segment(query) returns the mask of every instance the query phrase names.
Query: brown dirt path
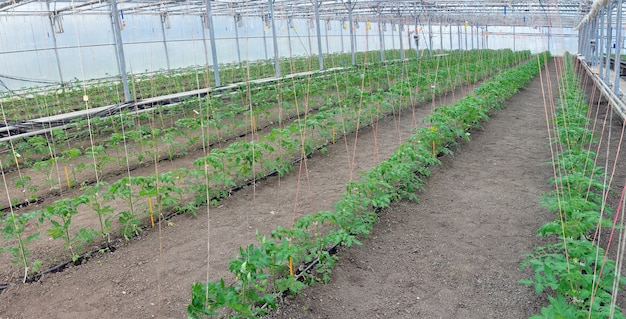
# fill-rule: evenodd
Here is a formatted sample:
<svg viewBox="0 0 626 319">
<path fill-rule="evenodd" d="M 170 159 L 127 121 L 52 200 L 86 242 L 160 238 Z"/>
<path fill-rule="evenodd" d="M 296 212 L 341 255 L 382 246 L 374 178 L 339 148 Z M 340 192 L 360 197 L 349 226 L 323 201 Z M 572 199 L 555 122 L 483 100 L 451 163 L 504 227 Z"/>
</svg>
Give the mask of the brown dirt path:
<svg viewBox="0 0 626 319">
<path fill-rule="evenodd" d="M 352 171 L 354 179 L 358 177 L 358 171 L 369 169 L 392 153 L 395 147 L 412 135 L 416 126 L 421 124 L 421 118 L 430 113 L 432 103 L 427 103 L 404 112 L 399 116 L 391 116 L 380 120 L 377 126 L 359 131 L 357 140 L 354 135 L 328 147 L 328 154 L 316 156 L 306 161 L 307 169 L 299 177 L 298 170 L 282 178 L 273 177 L 241 191 L 224 201 L 221 207 L 210 209 L 210 237 L 207 233 L 207 213 L 201 211 L 197 218 L 182 216 L 175 218 L 170 225 L 163 225 L 160 231 L 146 232 L 115 252 L 95 257 L 85 264 L 59 273 L 46 276 L 38 283 L 11 287 L 0 295 L 0 318 L 184 318 L 189 300 L 191 282 L 207 280 L 207 254 L 210 262 L 209 277 L 214 280 L 221 278 L 232 280 L 228 272 L 228 259 L 237 255 L 239 247 L 256 241 L 255 230 L 266 234 L 277 225 L 290 225 L 295 212 L 295 218 L 318 211 L 331 209 L 343 191 Z M 454 96 L 457 100 L 468 91 L 467 86 L 443 97 L 434 103 L 450 104 Z M 210 238 L 210 251 L 207 253 L 207 238 Z"/>
<path fill-rule="evenodd" d="M 272 318 L 525 318 L 537 312 L 544 303 L 531 289 L 517 283 L 529 274 L 518 270 L 523 254 L 530 253 L 540 240 L 535 234 L 537 228 L 552 218 L 539 203 L 539 196 L 551 189 L 547 182 L 551 175 L 549 152 L 541 81 L 538 76 L 523 90 L 508 101 L 508 108 L 494 114 L 481 131 L 473 131 L 470 142 L 463 144 L 454 157 L 443 157 L 443 166 L 435 168 L 423 191 L 419 192 L 420 204 L 402 200 L 382 213 L 370 237 L 364 241 L 364 245 L 341 251 L 331 283 L 305 290 L 302 296 L 288 299 Z M 554 63 L 550 61 L 549 70 L 554 92 L 558 92 Z"/>
</svg>

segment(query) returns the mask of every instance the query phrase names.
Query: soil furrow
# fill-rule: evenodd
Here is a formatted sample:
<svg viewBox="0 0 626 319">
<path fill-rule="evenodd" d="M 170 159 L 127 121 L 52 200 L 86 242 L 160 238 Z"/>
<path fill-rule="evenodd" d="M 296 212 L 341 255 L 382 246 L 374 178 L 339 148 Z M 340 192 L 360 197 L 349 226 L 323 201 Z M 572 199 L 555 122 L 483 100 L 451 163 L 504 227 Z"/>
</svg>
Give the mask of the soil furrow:
<svg viewBox="0 0 626 319">
<path fill-rule="evenodd" d="M 537 229 L 553 217 L 539 203 L 539 196 L 551 189 L 547 182 L 551 175 L 549 150 L 542 91 L 542 86 L 553 85 L 553 92 L 558 92 L 555 68 L 552 61 L 549 66 L 551 83 L 542 83 L 538 76 L 523 90 L 508 101 L 508 108 L 494 114 L 481 131 L 472 132 L 471 141 L 462 145 L 454 157 L 444 156 L 442 166 L 434 168 L 424 190 L 418 193 L 420 204 L 402 200 L 380 214 L 380 218 L 371 235 L 361 246 L 341 251 L 331 283 L 304 290 L 304 295 L 287 299 L 272 318 L 524 318 L 538 312 L 543 303 L 531 287 L 523 286 L 517 282 L 530 274 L 518 270 L 524 254 L 529 253 L 541 241 L 535 234 Z"/>
<path fill-rule="evenodd" d="M 220 207 L 200 212 L 198 218 L 182 217 L 161 225 L 158 231 L 147 232 L 111 253 L 96 257 L 80 267 L 70 268 L 62 273 L 46 276 L 38 283 L 10 288 L 0 295 L 0 313 L 12 317 L 50 317 L 50 313 L 56 313 L 58 318 L 82 317 L 97 318 L 149 318 L 155 316 L 174 318 L 184 317 L 190 294 L 190 283 L 207 280 L 207 255 L 210 256 L 208 277 L 213 280 L 224 278 L 229 282 L 228 258 L 236 256 L 239 247 L 256 241 L 256 231 L 264 235 L 277 225 L 290 225 L 293 219 L 303 215 L 330 209 L 344 189 L 347 181 L 358 178 L 358 172 L 369 169 L 392 153 L 395 147 L 412 135 L 416 126 L 422 125 L 421 119 L 430 113 L 433 103 L 429 102 L 394 116 L 380 119 L 375 126 L 359 131 L 356 140 L 354 135 L 328 147 L 328 154 L 314 157 L 303 162 L 300 174 L 297 166 L 294 173 L 284 177 L 272 177 L 256 184 L 223 201 Z M 435 104 L 452 104 L 452 97 L 459 99 L 471 88 L 465 87 L 436 100 Z M 210 234 L 207 233 L 207 215 L 210 215 Z M 207 237 L 211 243 L 207 251 Z M 39 306 L 30 307 L 33 303 Z"/>
</svg>

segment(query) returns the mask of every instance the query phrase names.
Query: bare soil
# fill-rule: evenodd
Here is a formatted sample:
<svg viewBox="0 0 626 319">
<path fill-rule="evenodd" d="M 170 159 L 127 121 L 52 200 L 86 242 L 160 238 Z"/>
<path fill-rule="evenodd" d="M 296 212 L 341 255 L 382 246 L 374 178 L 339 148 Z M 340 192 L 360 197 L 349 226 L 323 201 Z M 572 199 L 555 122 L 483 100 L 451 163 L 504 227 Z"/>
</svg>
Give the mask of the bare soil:
<svg viewBox="0 0 626 319">
<path fill-rule="evenodd" d="M 550 156 L 544 109 L 543 93 L 549 84 L 558 96 L 555 67 L 552 61 L 548 66 L 551 83 L 537 78 L 508 102 L 508 108 L 494 114 L 481 130 L 471 133 L 471 141 L 462 145 L 454 157 L 442 157 L 444 165 L 435 168 L 423 191 L 419 191 L 420 204 L 402 201 L 383 211 L 370 237 L 363 240 L 364 246 L 341 250 L 331 283 L 307 288 L 301 296 L 286 298 L 273 318 L 521 318 L 536 313 L 545 301 L 517 282 L 530 274 L 517 270 L 524 254 L 542 241 L 535 236 L 535 229 L 553 217 L 539 204 L 539 196 L 551 189 L 547 182 L 551 175 Z M 192 282 L 223 278 L 228 282 L 234 280 L 227 271 L 228 259 L 237 255 L 239 247 L 256 241 L 256 232 L 266 234 L 277 225 L 290 225 L 295 218 L 322 210 L 331 209 L 349 180 L 358 178 L 358 172 L 369 169 L 392 153 L 394 148 L 409 137 L 434 105 L 449 104 L 465 95 L 472 88 L 464 87 L 431 103 L 420 105 L 399 115 L 380 119 L 377 124 L 328 147 L 328 153 L 308 159 L 293 173 L 281 178 L 272 177 L 247 188 L 224 200 L 219 208 L 207 208 L 196 217 L 180 216 L 132 240 L 114 252 L 97 255 L 84 264 L 45 277 L 36 283 L 13 286 L 0 294 L 0 318 L 185 318 Z M 612 140 L 618 141 L 621 128 L 614 124 Z"/>
<path fill-rule="evenodd" d="M 541 82 L 538 76 L 524 89 L 508 101 L 506 109 L 493 114 L 482 130 L 471 132 L 471 142 L 462 144 L 453 157 L 442 157 L 443 166 L 434 168 L 424 190 L 418 193 L 420 204 L 404 200 L 396 203 L 382 213 L 370 237 L 360 246 L 342 251 L 331 282 L 306 290 L 302 296 L 287 298 L 284 306 L 277 311 L 273 318 L 524 318 L 537 311 L 542 303 L 535 295 L 533 289 L 524 287 L 517 282 L 528 274 L 517 271 L 524 254 L 529 253 L 538 242 L 534 231 L 551 218 L 538 201 L 540 195 L 551 189 L 547 183 L 552 171 L 545 163 L 550 160 Z M 550 70 L 556 90 L 556 77 L 553 66 Z"/>
<path fill-rule="evenodd" d="M 218 208 L 205 208 L 198 217 L 180 216 L 158 225 L 157 229 L 144 232 L 115 251 L 97 255 L 82 265 L 68 268 L 63 272 L 46 275 L 36 283 L 12 286 L 0 294 L 0 318 L 185 318 L 190 296 L 190 284 L 196 281 L 215 280 L 223 278 L 228 282 L 233 280 L 228 271 L 228 259 L 236 256 L 240 247 L 256 241 L 256 232 L 266 234 L 278 225 L 290 226 L 295 218 L 323 210 L 330 210 L 343 191 L 348 180 L 359 178 L 359 171 L 367 170 L 391 155 L 395 148 L 413 134 L 416 127 L 422 125 L 421 119 L 428 114 L 434 105 L 449 104 L 462 97 L 475 86 L 468 86 L 445 95 L 435 101 L 422 104 L 398 114 L 379 119 L 377 123 L 329 146 L 327 154 L 319 154 L 305 161 L 292 173 L 281 178 L 273 177 L 246 188 L 223 201 Z M 158 170 L 165 171 L 179 165 L 192 165 L 181 160 L 162 162 Z M 19 274 L 9 274 L 9 278 L 19 277 Z"/>
<path fill-rule="evenodd" d="M 282 306 L 269 317 L 278 318 L 525 318 L 540 312 L 541 307 L 547 305 L 547 300 L 535 294 L 534 288 L 522 286 L 518 280 L 534 275 L 528 270 L 518 270 L 524 254 L 531 253 L 534 246 L 542 245 L 555 238 L 539 238 L 534 234 L 542 224 L 555 218 L 540 205 L 540 195 L 551 190 L 548 180 L 552 174 L 543 98 L 545 94 L 547 103 L 557 103 L 559 93 L 557 83 L 558 59 L 554 59 L 545 71 L 523 90 L 508 101 L 508 108 L 494 114 L 481 131 L 472 132 L 470 143 L 463 143 L 454 157 L 443 157 L 443 166 L 435 168 L 423 191 L 419 192 L 420 204 L 401 200 L 382 213 L 370 237 L 363 241 L 363 246 L 349 248 L 339 253 L 339 259 L 330 283 L 317 285 L 300 295 L 285 298 Z M 598 164 L 610 168 L 606 171 L 611 174 L 614 161 L 622 164 L 625 156 L 617 151 L 622 124 L 618 118 L 607 113 L 607 104 L 590 82 L 582 79 L 592 106 L 590 114 L 595 123 L 598 136 L 605 130 L 600 146 Z M 619 190 L 624 186 L 625 171 L 617 164 L 613 187 Z M 609 202 L 613 208 L 618 204 L 618 192 L 610 195 Z M 600 245 L 606 247 L 606 240 Z"/>
</svg>

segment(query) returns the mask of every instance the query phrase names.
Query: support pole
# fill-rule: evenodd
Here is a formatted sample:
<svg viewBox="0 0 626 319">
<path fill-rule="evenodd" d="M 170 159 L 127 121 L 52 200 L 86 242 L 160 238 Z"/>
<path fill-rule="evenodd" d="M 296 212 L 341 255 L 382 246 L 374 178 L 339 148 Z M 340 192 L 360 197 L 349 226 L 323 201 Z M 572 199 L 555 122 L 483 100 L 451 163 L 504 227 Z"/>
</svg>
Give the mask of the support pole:
<svg viewBox="0 0 626 319">
<path fill-rule="evenodd" d="M 162 42 L 164 47 L 164 51 L 166 60 L 166 63 L 168 74 L 171 74 L 171 69 L 169 55 L 166 37 L 165 28 L 165 22 L 167 18 L 166 13 L 164 13 L 160 15 L 160 16 L 162 36 Z"/>
<path fill-rule="evenodd" d="M 428 17 L 428 31 L 429 35 L 428 39 L 429 49 L 428 47 L 429 52 L 429 56 L 432 56 L 432 38 L 432 33 L 431 16 L 429 12 Z"/>
<path fill-rule="evenodd" d="M 459 25 L 457 25 L 457 35 L 458 49 L 459 53 L 462 49 L 462 39 L 461 26 Z"/>
<path fill-rule="evenodd" d="M 275 74 L 276 78 L 281 76 L 280 63 L 279 58 L 278 47 L 276 31 L 274 13 L 274 1 L 276 0 L 268 0 L 270 8 L 271 22 L 273 41 L 274 54 L 275 70 Z"/>
<path fill-rule="evenodd" d="M 582 29 L 579 28 L 578 31 L 577 48 L 577 52 L 580 53 L 581 53 L 581 46 L 583 34 L 586 26 L 586 24 L 582 26 Z"/>
<path fill-rule="evenodd" d="M 605 8 L 602 8 L 599 15 L 600 15 L 599 36 L 598 35 L 599 41 L 596 45 L 596 50 L 598 58 L 599 76 L 602 80 L 602 76 L 604 68 L 605 63 L 604 65 L 602 58 L 602 54 L 604 49 L 604 43 L 605 21 Z"/>
<path fill-rule="evenodd" d="M 400 58 L 403 62 L 405 59 L 405 54 L 403 44 L 403 36 L 402 38 L 403 25 L 401 17 L 399 17 L 398 30 L 399 41 L 400 51 Z"/>
<path fill-rule="evenodd" d="M 468 50 L 468 35 L 467 26 L 464 26 L 465 32 L 465 50 Z M 473 43 L 472 46 L 473 48 Z"/>
<path fill-rule="evenodd" d="M 291 35 L 290 31 L 293 24 L 293 21 L 291 17 L 289 19 L 288 17 L 287 30 L 288 42 L 289 58 L 291 59 L 293 56 L 291 40 Z"/>
<path fill-rule="evenodd" d="M 479 29 L 477 24 L 476 29 L 476 49 L 480 49 L 480 34 Z"/>
<path fill-rule="evenodd" d="M 126 70 L 125 59 L 122 40 L 121 35 L 120 24 L 117 5 L 117 0 L 110 0 L 111 14 L 112 21 L 114 33 L 114 38 L 115 46 L 118 58 L 118 71 L 120 75 L 124 93 L 125 102 L 131 102 L 132 100 L 130 93 L 128 82 L 128 78 Z"/>
<path fill-rule="evenodd" d="M 319 8 L 321 5 L 321 0 L 314 0 L 315 13 L 316 27 L 317 36 L 318 52 L 319 69 L 324 71 L 323 55 L 322 46 L 321 31 L 319 15 Z"/>
<path fill-rule="evenodd" d="M 484 37 L 485 41 L 485 47 L 483 48 L 488 49 L 489 49 L 488 40 L 489 34 L 488 30 L 488 26 L 485 26 L 485 33 Z"/>
<path fill-rule="evenodd" d="M 211 45 L 212 60 L 215 83 L 216 88 L 217 87 L 221 86 L 220 79 L 219 68 L 217 56 L 216 44 L 214 28 L 212 13 L 211 2 L 215 0 L 207 0 L 206 12 L 208 27 L 209 25 L 209 33 Z"/>
<path fill-rule="evenodd" d="M 616 23 L 617 31 L 616 38 L 616 47 L 614 68 L 615 70 L 614 87 L 613 87 L 615 95 L 620 96 L 620 83 L 621 63 L 622 33 L 622 1 L 618 1 Z"/>
<path fill-rule="evenodd" d="M 208 21 L 205 21 L 205 17 L 203 14 L 201 17 L 202 27 L 201 25 L 202 35 L 202 39 L 205 56 L 205 63 L 208 69 L 209 62 L 208 59 L 208 49 L 206 41 L 206 38 L 205 25 L 207 29 L 208 27 Z M 208 78 L 206 80 L 208 83 Z"/>
<path fill-rule="evenodd" d="M 369 30 L 371 27 L 371 23 L 368 21 L 365 26 L 365 54 L 367 57 L 367 53 L 369 52 L 369 34 L 370 30 Z M 370 28 L 366 27 L 369 25 L 370 25 Z"/>
<path fill-rule="evenodd" d="M 384 40 L 382 27 L 381 20 L 382 19 L 380 11 L 379 10 L 378 19 L 378 28 L 379 38 L 380 52 L 380 56 L 381 62 L 385 62 L 384 47 Z"/>
<path fill-rule="evenodd" d="M 392 50 L 396 51 L 395 40 L 395 29 L 394 24 L 392 19 L 391 24 L 391 32 L 392 46 Z"/>
<path fill-rule="evenodd" d="M 59 77 L 60 85 L 64 92 L 64 85 L 65 87 L 60 61 L 56 36 L 56 33 L 54 27 L 54 16 L 52 12 L 50 12 L 50 0 L 47 0 L 46 2 L 47 8 L 48 13 L 49 11 L 49 16 L 50 33 L 52 38 L 54 51 L 57 64 L 57 69 Z"/>
<path fill-rule="evenodd" d="M 348 0 L 347 5 L 347 7 L 349 15 L 349 22 L 351 50 L 352 65 L 356 65 L 355 47 L 356 45 L 354 36 L 353 17 L 353 9 L 354 7 L 351 0 Z"/>
<path fill-rule="evenodd" d="M 551 49 L 551 27 L 549 23 L 548 27 L 547 44 L 547 50 L 550 51 Z"/>
<path fill-rule="evenodd" d="M 267 17 L 262 17 L 263 31 L 263 38 L 264 52 L 264 56 L 266 61 L 269 60 L 268 54 L 267 51 L 267 47 L 266 30 L 266 24 L 264 20 Z"/>
<path fill-rule="evenodd" d="M 592 24 L 588 30 L 587 37 L 587 43 L 583 43 L 583 47 L 587 46 L 588 54 L 589 54 L 592 65 L 595 65 L 595 56 L 597 49 L 597 16 L 592 20 Z M 594 41 L 593 46 L 592 46 L 590 41 Z"/>
<path fill-rule="evenodd" d="M 330 21 L 328 20 L 326 20 L 325 25 L 325 32 L 326 50 L 326 54 L 329 55 L 330 53 L 329 36 Z"/>
<path fill-rule="evenodd" d="M 452 24 L 450 24 L 449 27 L 449 39 L 450 51 L 453 51 L 453 45 L 452 28 Z"/>
<path fill-rule="evenodd" d="M 516 32 L 515 25 L 513 25 L 513 51 L 516 51 Z"/>
<path fill-rule="evenodd" d="M 407 35 L 409 42 L 409 51 L 411 48 L 411 44 L 412 46 L 414 41 L 415 43 L 415 54 L 418 58 L 420 57 L 419 44 L 419 36 L 417 33 L 417 8 L 415 8 L 415 14 L 412 15 L 415 19 L 415 27 L 413 30 L 413 39 L 411 39 L 411 33 L 408 29 L 408 25 L 407 28 Z M 417 41 L 413 40 L 417 39 Z"/>
<path fill-rule="evenodd" d="M 313 55 L 312 48 L 311 31 L 310 21 L 308 26 L 307 24 L 307 35 L 309 47 L 309 51 L 308 51 L 310 56 L 312 57 Z"/>
<path fill-rule="evenodd" d="M 439 28 L 440 46 L 440 54 L 443 54 L 444 50 L 443 49 L 443 37 L 442 24 L 440 20 L 439 22 Z"/>
<path fill-rule="evenodd" d="M 344 42 L 344 37 L 343 32 L 345 23 L 346 22 L 342 20 L 340 28 L 340 36 L 341 48 L 341 52 L 342 54 L 345 53 Z"/>
<path fill-rule="evenodd" d="M 241 58 L 240 45 L 238 31 L 239 26 L 238 25 L 238 17 L 239 16 L 235 15 L 234 20 L 234 26 L 236 42 L 237 53 L 238 61 L 238 66 L 241 67 Z"/>
<path fill-rule="evenodd" d="M 613 7 L 611 1 L 607 6 L 607 29 L 606 52 L 606 57 L 605 62 L 606 64 L 604 77 L 603 77 L 605 84 L 610 85 L 610 57 L 611 53 L 612 35 L 612 13 Z"/>
</svg>

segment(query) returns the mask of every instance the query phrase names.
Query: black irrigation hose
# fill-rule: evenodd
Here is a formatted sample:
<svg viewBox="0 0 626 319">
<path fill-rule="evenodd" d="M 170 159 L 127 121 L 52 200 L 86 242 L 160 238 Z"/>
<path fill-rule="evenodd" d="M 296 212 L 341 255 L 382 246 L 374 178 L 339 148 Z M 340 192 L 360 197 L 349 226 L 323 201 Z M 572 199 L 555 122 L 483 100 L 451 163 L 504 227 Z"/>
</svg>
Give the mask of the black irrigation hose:
<svg viewBox="0 0 626 319">
<path fill-rule="evenodd" d="M 85 262 L 94 255 L 107 249 L 110 252 L 117 250 L 117 245 L 123 240 L 119 239 L 113 242 L 106 243 L 97 248 L 78 256 L 75 261 L 71 260 L 62 262 L 43 271 L 37 273 L 27 278 L 25 282 L 28 283 L 34 282 L 39 280 L 46 274 L 60 272 L 64 271 L 67 266 L 71 264 L 78 266 Z M 243 184 L 232 188 L 227 192 L 230 194 L 235 193 L 255 183 L 255 182 L 265 180 L 270 177 L 279 174 L 278 171 L 274 170 L 259 178 L 249 180 Z M 316 152 L 320 150 L 328 144 L 319 147 L 305 156 L 292 161 L 292 165 L 297 164 L 305 158 L 309 158 Z M 185 211 L 178 210 L 170 214 L 164 216 L 162 220 L 166 221 L 183 214 Z M 0 285 L 0 293 L 1 293 L 12 285 L 10 284 Z M 223 196 L 215 196 L 209 199 L 212 200 L 219 200 L 223 198 Z M 148 226 L 142 228 L 142 230 L 147 227 Z"/>
<path fill-rule="evenodd" d="M 84 253 L 78 256 L 75 261 L 64 261 L 43 271 L 36 273 L 26 279 L 25 283 L 30 283 L 38 281 L 46 274 L 61 272 L 65 270 L 68 265 L 72 264 L 76 266 L 80 265 L 88 260 L 94 255 L 104 250 L 112 252 L 118 249 L 116 245 L 123 241 L 119 239 L 115 241 L 103 244 L 100 247 Z M 272 176 L 279 175 L 278 171 L 274 170 L 259 178 L 254 178 L 247 181 L 247 182 L 232 188 L 228 192 L 228 194 L 235 193 L 259 181 L 265 180 Z M 311 158 L 312 155 L 326 147 L 330 143 L 326 143 L 317 147 L 317 148 L 292 162 L 292 166 L 294 166 L 306 158 Z M 182 215 L 185 211 L 178 210 L 164 216 L 162 220 L 166 221 L 171 219 L 176 216 Z M 12 284 L 7 283 L 7 284 L 0 285 L 0 293 L 11 287 Z M 209 205 L 212 200 L 219 200 L 223 198 L 223 196 L 213 196 L 206 205 Z M 360 130 L 370 127 L 373 124 L 365 124 L 358 129 Z M 319 260 L 319 258 L 311 263 L 315 263 L 308 266 L 307 270 L 314 266 Z M 349 134 L 345 134 L 336 138 L 337 141 L 346 137 Z M 328 249 L 335 249 L 340 244 L 338 244 Z M 393 112 L 382 117 L 384 118 L 394 113 Z M 142 229 L 147 228 L 147 226 L 142 228 Z"/>
<path fill-rule="evenodd" d="M 94 255 L 104 250 L 112 252 L 118 249 L 114 244 L 123 241 L 119 239 L 114 242 L 105 243 L 98 248 L 82 254 L 77 257 L 76 261 L 66 261 L 49 268 L 41 272 L 35 274 L 27 278 L 25 282 L 30 283 L 40 280 L 46 274 L 60 272 L 64 271 L 67 266 L 73 263 L 76 266 L 80 265 L 85 262 Z M 241 185 L 232 188 L 227 192 L 230 194 L 237 192 L 259 181 L 265 180 L 280 173 L 274 170 L 259 178 L 254 178 L 249 180 Z M 297 280 L 304 281 L 304 274 L 309 272 L 320 260 L 319 256 L 309 263 L 296 273 Z M 317 148 L 292 162 L 292 166 L 294 166 L 306 158 L 310 158 L 315 153 L 326 147 L 330 143 L 325 143 Z M 339 251 L 340 242 L 336 244 L 325 249 L 329 254 L 334 255 Z M 162 218 L 166 221 L 176 216 L 183 214 L 185 211 L 178 210 Z M 11 284 L 0 285 L 0 293 L 11 287 Z M 359 126 L 358 131 L 372 126 L 372 123 Z M 223 198 L 222 196 L 214 196 L 209 200 L 219 200 Z M 337 141 L 346 137 L 349 134 L 344 134 L 341 136 L 337 137 Z M 377 208 L 373 211 L 378 214 L 382 209 Z M 382 119 L 391 115 L 395 112 L 392 112 L 383 116 Z M 282 296 L 287 290 L 278 293 Z M 268 307 L 266 304 L 261 307 Z M 250 133 L 244 133 L 244 136 Z M 210 205 L 210 202 L 205 204 Z"/>
<path fill-rule="evenodd" d="M 299 267 L 295 274 L 295 279 L 303 283 L 305 274 L 310 273 L 310 270 L 320 262 L 320 255 L 310 262 L 306 263 Z M 335 244 L 324 249 L 329 255 L 335 255 L 339 252 L 342 242 L 336 243 Z M 288 289 L 278 292 L 277 298 L 281 298 L 290 291 Z M 380 208 L 375 208 L 374 213 L 378 215 L 384 209 Z M 436 156 L 440 157 L 444 155 L 442 152 L 438 152 Z M 266 302 L 261 308 L 265 309 L 268 305 Z M 443 148 L 447 148 L 451 146 L 450 143 Z M 426 178 L 428 177 L 420 174 L 422 177 Z M 356 234 L 350 233 L 353 237 Z M 428 168 L 431 165 L 427 165 Z M 302 270 L 299 269 L 302 268 Z"/>
<path fill-rule="evenodd" d="M 23 201 L 16 204 L 12 204 L 8 206 L 0 208 L 0 212 L 5 212 L 10 211 L 11 207 L 15 209 L 23 208 L 35 203 L 40 203 L 44 201 L 47 197 L 36 197 L 38 198 Z M 207 146 L 210 148 L 220 143 L 226 143 L 238 138 L 242 138 L 252 133 L 249 131 L 247 131 L 238 135 L 229 137 L 216 142 L 211 143 Z M 92 185 L 97 182 L 94 180 L 86 180 L 81 183 L 81 185 Z M 128 169 L 131 172 L 136 170 L 142 167 L 147 167 L 147 165 L 142 165 L 140 164 Z M 284 120 L 285 121 L 290 121 L 294 120 L 302 114 L 296 114 Z M 171 160 L 167 155 L 159 159 L 157 163 L 160 163 L 164 161 Z M 257 129 L 257 131 L 261 131 L 267 128 L 272 126 L 272 124 L 267 124 Z M 308 114 L 315 114 L 322 106 L 318 107 L 318 108 L 310 110 Z M 103 177 L 118 176 L 122 174 L 118 172 L 116 173 L 111 173 Z M 7 173 L 17 171 L 17 168 L 4 172 Z M 59 192 L 51 195 L 56 196 L 60 196 L 62 192 Z M 195 151 L 202 149 L 200 147 L 190 150 Z M 176 156 L 171 159 L 176 159 L 184 156 L 182 155 L 180 156 Z"/>
<path fill-rule="evenodd" d="M 29 206 L 29 205 L 43 202 L 45 198 L 43 197 L 36 197 L 38 198 L 26 200 L 21 202 L 4 207 L 0 209 L 0 212 L 7 212 L 11 210 L 11 209 L 15 210 Z"/>
</svg>

